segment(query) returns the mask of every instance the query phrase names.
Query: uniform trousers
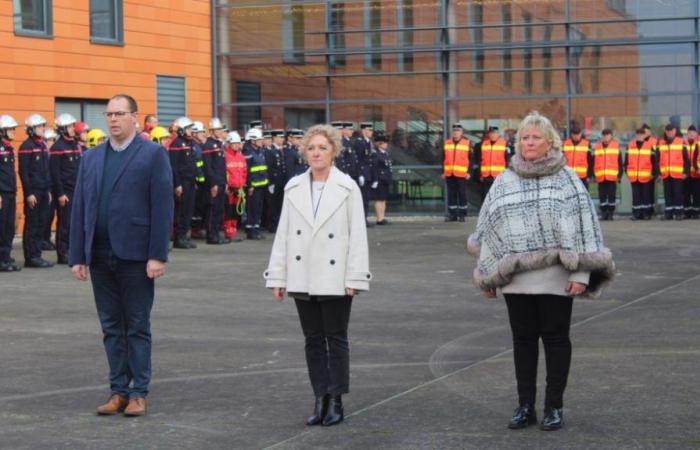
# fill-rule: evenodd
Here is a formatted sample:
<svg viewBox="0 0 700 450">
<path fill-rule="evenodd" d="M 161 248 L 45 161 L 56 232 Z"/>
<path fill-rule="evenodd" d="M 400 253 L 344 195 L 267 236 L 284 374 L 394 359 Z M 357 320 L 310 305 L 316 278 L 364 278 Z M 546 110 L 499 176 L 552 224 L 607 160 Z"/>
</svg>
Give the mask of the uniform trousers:
<svg viewBox="0 0 700 450">
<path fill-rule="evenodd" d="M 268 231 L 272 233 L 276 232 L 277 227 L 279 220 L 283 201 L 284 193 L 283 186 L 276 185 L 275 188 L 274 193 L 267 192 L 266 196 L 265 211 L 265 225 Z"/>
<path fill-rule="evenodd" d="M 448 211 L 449 217 L 453 219 L 461 217 L 466 217 L 467 213 L 466 179 L 466 178 L 451 176 L 446 177 L 447 193 Z"/>
<path fill-rule="evenodd" d="M 672 178 L 663 179 L 665 205 L 664 212 L 667 219 L 673 218 L 675 216 L 682 216 L 683 210 L 683 198 L 684 194 L 683 183 L 684 180 Z"/>
<path fill-rule="evenodd" d="M 40 258 L 42 254 L 42 244 L 44 241 L 44 232 L 49 213 L 48 212 L 50 206 L 48 189 L 43 191 L 35 191 L 34 194 L 37 200 L 34 208 L 30 208 L 25 197 L 24 208 L 25 222 L 23 232 L 23 249 L 25 260 L 29 260 L 35 258 Z"/>
<path fill-rule="evenodd" d="M 109 365 L 109 380 L 112 393 L 130 397 L 143 397 L 147 395 L 152 373 L 151 358 L 152 342 L 150 316 L 154 298 L 154 280 L 148 277 L 146 271 L 147 261 L 129 261 L 118 258 L 107 245 L 93 247 L 93 256 L 90 265 L 90 273 L 97 311 L 103 334 L 103 342 Z"/>
<path fill-rule="evenodd" d="M 53 197 L 51 201 L 46 209 L 46 218 L 44 219 L 43 238 L 44 242 L 49 243 L 51 242 L 51 238 L 52 228 L 53 221 L 56 214 L 56 201 Z"/>
<path fill-rule="evenodd" d="M 317 296 L 311 296 L 307 299 L 295 299 L 296 305 L 305 339 L 305 353 L 310 380 L 315 396 L 320 397 L 327 394 L 334 395 L 341 395 L 349 392 L 349 356 L 348 327 L 352 302 L 352 296 L 333 297 L 320 300 Z"/>
<path fill-rule="evenodd" d="M 481 180 L 481 192 L 482 202 L 483 202 L 491 187 L 494 181 L 494 177 L 489 177 Z"/>
<path fill-rule="evenodd" d="M 9 263 L 10 259 L 15 231 L 16 205 L 16 193 L 12 192 L 0 192 L 0 197 L 2 200 L 0 207 L 0 264 L 5 263 Z"/>
<path fill-rule="evenodd" d="M 686 217 L 694 218 L 700 216 L 700 178 L 689 178 L 684 181 L 684 212 Z"/>
<path fill-rule="evenodd" d="M 545 352 L 546 377 L 545 407 L 556 408 L 563 408 L 563 394 L 566 387 L 571 361 L 572 348 L 569 334 L 573 301 L 571 297 L 541 294 L 534 295 L 524 294 L 504 294 L 508 310 L 513 339 L 513 350 L 518 393 L 520 405 L 529 404 L 534 406 L 536 398 L 537 369 L 539 352 L 539 339 L 542 339 Z"/>
<path fill-rule="evenodd" d="M 69 200 L 62 208 L 58 202 L 56 202 L 57 229 L 56 234 L 56 242 L 55 244 L 58 258 L 67 258 L 69 249 L 70 224 L 72 207 L 73 192 L 64 192 L 68 199 Z"/>
<path fill-rule="evenodd" d="M 222 230 L 223 224 L 223 215 L 226 198 L 225 185 L 218 185 L 218 190 L 217 195 L 213 198 L 211 197 L 209 189 L 204 189 L 209 195 L 208 203 L 209 203 L 208 211 L 206 215 L 207 221 L 206 223 L 207 227 L 207 239 L 211 240 L 218 239 L 219 234 Z"/>
<path fill-rule="evenodd" d="M 600 204 L 600 208 L 602 213 L 608 213 L 612 214 L 614 212 L 616 204 L 616 199 L 617 181 L 602 181 L 598 183 L 598 187 Z"/>
<path fill-rule="evenodd" d="M 631 182 L 632 194 L 632 210 L 633 216 L 640 219 L 644 218 L 651 217 L 654 206 L 654 180 L 647 182 Z"/>
<path fill-rule="evenodd" d="M 182 187 L 182 193 L 180 197 L 175 199 L 175 230 L 177 238 L 184 238 L 190 230 L 194 209 L 196 191 L 194 181 L 183 181 L 181 185 Z"/>
<path fill-rule="evenodd" d="M 249 191 L 247 198 L 247 202 L 246 207 L 247 213 L 246 232 L 250 234 L 259 232 L 263 211 L 265 194 L 267 191 L 267 186 L 261 186 L 259 187 L 252 188 L 252 193 Z"/>
</svg>

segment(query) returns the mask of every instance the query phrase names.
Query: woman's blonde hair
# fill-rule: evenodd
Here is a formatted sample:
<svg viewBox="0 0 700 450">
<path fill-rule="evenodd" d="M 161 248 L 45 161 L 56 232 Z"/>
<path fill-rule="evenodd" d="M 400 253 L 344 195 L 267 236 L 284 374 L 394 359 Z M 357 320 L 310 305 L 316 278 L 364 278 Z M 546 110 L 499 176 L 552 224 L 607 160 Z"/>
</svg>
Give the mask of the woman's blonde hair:
<svg viewBox="0 0 700 450">
<path fill-rule="evenodd" d="M 518 128 L 515 139 L 515 150 L 518 155 L 520 152 L 520 139 L 522 131 L 527 128 L 536 128 L 542 131 L 544 138 L 551 143 L 551 150 L 561 151 L 562 147 L 561 137 L 548 118 L 535 111 L 531 111 L 521 122 Z"/>
<path fill-rule="evenodd" d="M 305 152 L 310 140 L 315 136 L 320 135 L 325 137 L 333 148 L 334 156 L 337 157 L 343 150 L 340 132 L 332 126 L 328 124 L 320 124 L 312 126 L 308 129 L 303 137 L 299 150 L 302 156 L 305 157 Z"/>
</svg>

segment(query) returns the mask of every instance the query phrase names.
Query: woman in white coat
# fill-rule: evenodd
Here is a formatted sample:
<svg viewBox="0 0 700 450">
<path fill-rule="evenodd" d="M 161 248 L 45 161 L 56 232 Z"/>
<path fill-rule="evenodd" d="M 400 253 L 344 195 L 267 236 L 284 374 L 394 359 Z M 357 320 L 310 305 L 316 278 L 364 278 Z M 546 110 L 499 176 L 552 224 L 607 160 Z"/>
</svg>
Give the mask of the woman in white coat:
<svg viewBox="0 0 700 450">
<path fill-rule="evenodd" d="M 341 395 L 349 392 L 349 349 L 347 333 L 352 301 L 357 292 L 368 290 L 372 276 L 369 270 L 367 235 L 361 191 L 352 179 L 332 165 L 342 147 L 338 131 L 329 125 L 317 125 L 309 128 L 299 148 L 310 167 L 306 172 L 291 179 L 286 185 L 282 209 L 268 268 L 265 272 L 266 286 L 273 289 L 273 297 L 281 303 L 286 294 L 294 298 L 305 338 L 305 351 L 310 380 L 316 399 L 313 415 L 307 420 L 307 425 L 335 425 L 344 419 Z"/>
</svg>

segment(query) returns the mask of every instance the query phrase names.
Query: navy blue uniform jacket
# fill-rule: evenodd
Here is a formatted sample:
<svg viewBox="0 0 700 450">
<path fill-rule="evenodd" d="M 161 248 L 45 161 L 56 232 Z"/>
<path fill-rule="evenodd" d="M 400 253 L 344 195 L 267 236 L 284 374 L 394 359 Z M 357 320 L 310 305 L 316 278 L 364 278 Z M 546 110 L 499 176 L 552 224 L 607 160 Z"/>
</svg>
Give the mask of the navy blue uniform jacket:
<svg viewBox="0 0 700 450">
<path fill-rule="evenodd" d="M 174 206 L 172 171 L 167 153 L 163 147 L 153 142 L 144 140 L 137 135 L 130 145 L 129 152 L 119 168 L 117 177 L 111 189 L 108 229 L 111 246 L 115 256 L 121 259 L 135 261 L 145 261 L 151 259 L 167 261 L 169 239 L 172 227 Z M 71 220 L 69 264 L 90 264 L 95 233 L 102 176 L 108 141 L 85 152 L 81 161 L 73 201 Z"/>
</svg>

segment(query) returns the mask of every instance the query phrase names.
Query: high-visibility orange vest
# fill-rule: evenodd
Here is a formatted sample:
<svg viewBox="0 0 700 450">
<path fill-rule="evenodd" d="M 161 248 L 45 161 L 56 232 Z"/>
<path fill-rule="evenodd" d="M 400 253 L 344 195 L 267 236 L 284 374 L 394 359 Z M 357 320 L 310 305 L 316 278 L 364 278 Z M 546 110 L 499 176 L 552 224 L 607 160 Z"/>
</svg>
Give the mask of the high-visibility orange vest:
<svg viewBox="0 0 700 450">
<path fill-rule="evenodd" d="M 659 170 L 662 179 L 672 178 L 677 179 L 683 179 L 684 171 L 684 160 L 683 156 L 684 140 L 679 137 L 674 138 L 672 142 L 669 143 L 665 137 L 658 140 L 659 164 Z"/>
<path fill-rule="evenodd" d="M 491 141 L 487 139 L 481 142 L 481 178 L 482 180 L 488 177 L 496 177 L 506 169 L 506 152 L 507 144 L 505 140 L 500 137 L 495 143 L 491 144 Z"/>
<path fill-rule="evenodd" d="M 696 179 L 700 178 L 700 173 L 694 168 L 692 159 L 695 151 L 698 147 L 698 143 L 697 141 L 692 144 L 691 145 L 688 141 L 687 144 L 688 153 L 690 160 L 691 158 L 690 173 L 690 178 Z"/>
<path fill-rule="evenodd" d="M 589 141 L 583 138 L 578 144 L 574 144 L 570 138 L 564 141 L 563 150 L 567 161 L 567 165 L 573 169 L 580 179 L 586 179 L 588 174 L 589 164 L 588 155 L 589 157 Z"/>
<path fill-rule="evenodd" d="M 643 141 L 641 147 L 637 147 L 637 142 L 633 140 L 629 144 L 627 150 L 627 175 L 630 182 L 636 182 L 645 183 L 651 181 L 653 177 L 652 169 L 653 171 L 653 147 L 650 140 Z"/>
<path fill-rule="evenodd" d="M 445 140 L 443 147 L 444 153 L 443 172 L 444 176 L 451 176 L 468 179 L 469 175 L 468 171 L 469 165 L 470 141 L 467 138 L 462 138 L 456 143 L 451 139 Z"/>
<path fill-rule="evenodd" d="M 602 142 L 598 142 L 594 149 L 594 169 L 596 180 L 599 183 L 605 181 L 617 181 L 619 174 L 619 143 L 615 140 L 611 140 L 606 148 L 603 147 Z"/>
</svg>

